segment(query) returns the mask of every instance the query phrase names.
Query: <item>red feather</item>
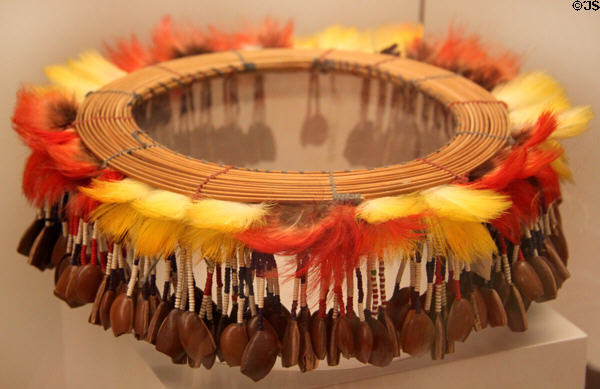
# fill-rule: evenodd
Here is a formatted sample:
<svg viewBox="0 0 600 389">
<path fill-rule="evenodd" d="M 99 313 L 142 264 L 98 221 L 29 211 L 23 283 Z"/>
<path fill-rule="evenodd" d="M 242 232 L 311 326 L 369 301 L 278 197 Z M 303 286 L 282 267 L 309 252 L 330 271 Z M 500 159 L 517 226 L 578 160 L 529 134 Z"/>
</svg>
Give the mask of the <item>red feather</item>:
<svg viewBox="0 0 600 389">
<path fill-rule="evenodd" d="M 543 196 L 543 201 L 544 209 L 548 210 L 549 205 L 561 198 L 561 194 L 559 178 L 557 172 L 549 165 L 537 172 L 535 177 L 541 188 Z"/>
<path fill-rule="evenodd" d="M 74 100 L 63 93 L 53 89 L 37 90 L 23 86 L 17 93 L 17 101 L 12 120 L 14 129 L 28 147 L 37 150 L 45 150 L 48 145 L 65 143 L 77 137 L 74 131 L 65 129 L 75 118 L 77 106 Z"/>
<path fill-rule="evenodd" d="M 422 40 L 415 41 L 408 51 L 409 57 L 448 69 L 474 81 L 486 89 L 490 90 L 499 83 L 507 81 L 513 78 L 517 75 L 520 65 L 519 58 L 515 54 L 505 51 L 493 54 L 489 47 L 483 44 L 477 34 L 465 35 L 464 31 L 451 26 L 446 37 L 442 39 Z"/>
<path fill-rule="evenodd" d="M 123 70 L 127 72 L 132 72 L 147 66 L 153 63 L 151 55 L 148 49 L 141 44 L 135 35 L 131 35 L 130 39 L 128 40 L 124 38 L 118 40 L 115 48 L 105 43 L 105 50 L 110 61 Z"/>
</svg>

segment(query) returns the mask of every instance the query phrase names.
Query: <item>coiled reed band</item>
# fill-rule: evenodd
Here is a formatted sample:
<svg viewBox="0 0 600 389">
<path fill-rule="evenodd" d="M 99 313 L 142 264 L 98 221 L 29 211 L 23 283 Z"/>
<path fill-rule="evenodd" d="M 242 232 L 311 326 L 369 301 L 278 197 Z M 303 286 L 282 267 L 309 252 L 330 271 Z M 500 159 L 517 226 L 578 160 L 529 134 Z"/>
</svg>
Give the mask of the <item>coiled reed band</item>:
<svg viewBox="0 0 600 389">
<path fill-rule="evenodd" d="M 468 173 L 489 159 L 504 146 L 509 137 L 509 117 L 505 105 L 479 86 L 464 78 L 442 69 L 407 59 L 385 55 L 327 50 L 270 49 L 257 51 L 226 52 L 183 58 L 148 67 L 121 78 L 88 95 L 78 112 L 75 127 L 86 146 L 96 157 L 128 176 L 159 188 L 190 196 L 202 196 L 225 200 L 244 202 L 276 201 L 281 202 L 303 202 L 331 200 L 338 196 L 367 199 L 408 193 L 452 182 Z M 237 72 L 272 72 L 279 71 L 328 71 L 350 73 L 363 77 L 382 78 L 395 85 L 412 86 L 443 104 L 454 118 L 455 130 L 453 139 L 440 149 L 423 158 L 400 164 L 370 169 L 359 169 L 347 171 L 277 171 L 225 166 L 192 158 L 172 151 L 157 143 L 138 127 L 131 112 L 135 105 L 154 96 L 207 78 L 226 77 Z"/>
</svg>

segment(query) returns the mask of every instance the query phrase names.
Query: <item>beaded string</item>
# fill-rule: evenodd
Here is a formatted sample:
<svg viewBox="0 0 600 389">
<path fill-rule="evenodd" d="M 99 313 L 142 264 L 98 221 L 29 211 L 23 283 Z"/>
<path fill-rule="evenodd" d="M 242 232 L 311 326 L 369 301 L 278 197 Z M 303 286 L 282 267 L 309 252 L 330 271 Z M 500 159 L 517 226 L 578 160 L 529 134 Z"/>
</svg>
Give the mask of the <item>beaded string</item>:
<svg viewBox="0 0 600 389">
<path fill-rule="evenodd" d="M 72 265 L 78 265 L 78 261 L 80 260 L 81 244 L 83 231 L 82 230 L 82 224 L 80 219 L 77 219 L 77 225 L 75 243 L 73 250 L 72 259 Z"/>
<path fill-rule="evenodd" d="M 320 281 L 320 285 L 319 306 L 319 317 L 324 318 L 326 315 L 326 306 L 327 302 L 326 300 L 328 292 L 326 285 L 326 281 L 323 277 Z"/>
<path fill-rule="evenodd" d="M 375 261 L 373 257 L 369 255 L 368 260 L 368 266 L 370 277 L 370 287 L 372 291 L 371 295 L 372 297 L 372 307 L 371 312 L 377 316 L 379 307 L 378 304 L 378 298 L 377 277 L 377 273 Z"/>
<path fill-rule="evenodd" d="M 173 258 L 173 256 L 172 255 L 165 258 L 165 267 L 164 265 L 165 274 L 164 278 L 165 280 L 163 286 L 162 301 L 167 301 L 169 297 L 170 288 L 171 268 L 171 262 Z"/>
<path fill-rule="evenodd" d="M 297 257 L 296 259 L 297 263 L 296 270 L 296 274 L 294 278 L 292 302 L 292 309 L 291 311 L 292 319 L 296 319 L 297 315 L 298 298 L 300 289 L 300 275 L 299 277 L 298 273 L 300 270 L 300 261 Z"/>
<path fill-rule="evenodd" d="M 238 303 L 237 308 L 238 306 L 237 317 L 237 323 L 241 325 L 243 322 L 244 305 L 245 301 L 244 292 L 244 283 L 245 281 L 242 272 L 243 268 L 241 263 L 240 262 L 239 275 L 239 283 L 237 287 L 238 289 Z"/>
<path fill-rule="evenodd" d="M 335 319 L 339 316 L 340 303 L 339 298 L 337 291 L 337 288 L 338 287 L 334 288 L 333 299 L 333 306 L 332 319 L 336 320 Z M 341 288 L 340 291 L 341 293 Z"/>
<path fill-rule="evenodd" d="M 130 278 L 127 289 L 127 297 L 131 298 L 138 278 L 139 270 L 139 258 L 136 257 L 133 262 L 132 270 Z"/>
<path fill-rule="evenodd" d="M 81 265 L 86 265 L 87 263 L 87 251 L 89 234 L 88 229 L 88 223 L 82 218 L 81 217 L 80 222 L 82 225 L 82 233 L 81 244 L 80 261 Z"/>
<path fill-rule="evenodd" d="M 237 258 L 238 260 L 237 254 L 234 254 L 231 259 L 231 264 L 230 268 L 231 274 L 232 299 L 232 304 L 234 305 L 239 302 L 238 301 L 239 286 L 238 285 L 239 281 L 237 268 L 238 264 Z"/>
<path fill-rule="evenodd" d="M 75 222 L 73 217 L 69 217 L 68 219 L 67 226 L 67 231 L 68 229 L 67 235 L 66 254 L 71 254 L 73 249 L 74 243 L 74 236 L 76 232 L 74 230 L 74 226 Z"/>
<path fill-rule="evenodd" d="M 337 310 L 339 310 L 340 316 L 344 316 L 346 315 L 344 303 L 341 282 L 335 289 L 335 296 L 336 300 Z"/>
<path fill-rule="evenodd" d="M 446 309 L 448 304 L 447 299 L 447 291 L 446 284 L 447 286 L 446 277 L 447 260 L 445 260 L 441 258 L 439 258 L 439 259 L 441 263 L 441 275 L 442 285 L 441 289 L 442 301 L 442 309 Z"/>
<path fill-rule="evenodd" d="M 98 242 L 99 248 L 99 256 L 100 264 L 103 270 L 104 270 L 109 267 L 108 266 L 107 259 L 108 261 L 108 254 L 112 251 L 109 246 L 107 237 L 103 235 L 99 238 Z"/>
<path fill-rule="evenodd" d="M 230 282 L 231 271 L 230 264 L 231 258 L 228 258 L 225 262 L 225 269 L 224 288 L 224 292 L 222 312 L 225 315 L 229 315 L 229 304 L 230 288 L 231 280 Z"/>
<path fill-rule="evenodd" d="M 307 307 L 307 291 L 308 273 L 304 273 L 301 278 L 300 287 L 300 293 L 301 291 L 300 298 L 300 303 L 301 309 Z"/>
<path fill-rule="evenodd" d="M 207 274 L 206 278 L 202 304 L 201 306 L 200 315 L 202 317 L 206 317 L 208 321 L 212 319 L 212 302 L 211 298 L 212 294 L 212 287 L 214 268 L 214 263 L 205 259 L 207 268 Z"/>
<path fill-rule="evenodd" d="M 264 328 L 263 316 L 264 314 L 264 304 L 265 282 L 265 274 L 266 266 L 265 261 L 264 254 L 255 253 L 252 257 L 257 259 L 256 264 L 252 264 L 256 269 L 257 289 L 258 311 L 258 330 L 263 332 Z"/>
<path fill-rule="evenodd" d="M 188 297 L 187 279 L 186 262 L 184 257 L 182 257 L 182 261 L 179 266 L 183 269 L 181 273 L 183 278 L 181 296 L 181 301 L 179 309 L 184 310 L 186 310 L 188 301 Z"/>
<path fill-rule="evenodd" d="M 506 245 L 503 238 L 499 238 L 498 240 L 500 247 L 501 251 L 502 267 L 507 281 L 509 285 L 512 285 L 512 280 L 511 271 L 508 259 Z"/>
<path fill-rule="evenodd" d="M 435 300 L 434 309 L 436 314 L 440 314 L 442 307 L 442 289 L 443 281 L 442 268 L 441 259 L 438 257 L 435 262 L 435 277 L 436 275 L 435 284 Z"/>
<path fill-rule="evenodd" d="M 251 313 L 252 316 L 256 316 L 257 312 L 255 298 L 255 294 L 253 284 L 253 270 L 256 270 L 253 265 L 252 267 L 251 258 L 252 255 L 248 248 L 243 250 L 245 267 L 246 277 L 246 285 L 248 293 L 248 301 Z M 263 278 L 264 276 L 264 268 L 263 270 Z"/>
<path fill-rule="evenodd" d="M 358 294 L 357 299 L 358 313 L 360 321 L 365 321 L 364 306 L 363 304 L 364 294 L 362 276 L 360 268 L 357 266 L 355 269 L 356 276 L 357 282 L 357 288 Z"/>
<path fill-rule="evenodd" d="M 435 266 L 435 262 L 431 256 L 427 258 L 426 267 L 427 287 L 425 305 L 424 309 L 429 313 L 431 309 L 432 300 L 433 296 L 433 289 Z"/>
<path fill-rule="evenodd" d="M 110 262 L 111 263 L 110 267 L 109 282 L 109 286 L 110 290 L 114 291 L 117 286 L 117 274 L 119 259 L 120 254 L 121 256 L 121 247 L 120 243 L 114 243 L 111 257 Z"/>
<path fill-rule="evenodd" d="M 243 304 L 244 310 L 249 301 L 247 281 L 247 270 L 245 262 L 245 253 L 243 248 L 238 249 L 238 269 L 239 287 L 239 291 L 238 291 L 240 299 L 239 304 Z"/>
<path fill-rule="evenodd" d="M 183 269 L 184 269 L 182 256 L 181 249 L 175 259 L 178 264 L 176 272 L 177 272 L 177 282 L 175 294 L 175 309 L 181 309 L 184 281 L 184 273 Z"/>
<path fill-rule="evenodd" d="M 118 279 L 117 274 L 118 269 L 119 257 L 121 254 L 121 245 L 118 243 L 113 243 L 113 250 L 111 258 L 111 262 L 109 278 L 109 287 L 113 292 L 116 288 Z"/>
<path fill-rule="evenodd" d="M 90 245 L 90 262 L 93 266 L 98 264 L 98 234 L 97 223 L 93 221 L 92 228 L 92 235 Z"/>
<path fill-rule="evenodd" d="M 110 275 L 112 263 L 113 261 L 113 255 L 112 242 L 111 244 L 111 248 L 108 253 L 107 256 L 106 266 L 104 272 L 105 270 L 105 275 L 108 276 Z"/>
<path fill-rule="evenodd" d="M 378 266 L 379 274 L 379 288 L 381 299 L 381 303 L 380 308 L 381 310 L 385 310 L 387 303 L 385 287 L 385 266 L 383 257 L 378 258 L 378 262 L 379 268 Z"/>
<path fill-rule="evenodd" d="M 185 264 L 186 282 L 187 282 L 188 298 L 189 307 L 188 308 L 189 312 L 195 312 L 195 293 L 194 282 L 192 261 L 191 252 L 189 247 L 184 247 L 180 250 L 182 250 L 182 256 Z"/>
<path fill-rule="evenodd" d="M 462 299 L 460 284 L 460 271 L 458 262 L 455 257 L 452 254 L 450 257 L 450 265 L 452 269 L 452 273 L 453 283 L 456 300 L 459 301 Z"/>
<path fill-rule="evenodd" d="M 416 313 L 420 313 L 422 308 L 421 305 L 421 301 L 419 297 L 420 295 L 420 291 L 422 264 L 421 266 L 422 261 L 420 253 L 417 252 L 415 256 L 414 267 L 415 265 L 415 282 L 413 295 L 414 299 L 413 304 L 414 302 L 414 306 Z"/>
<path fill-rule="evenodd" d="M 354 315 L 353 300 L 354 294 L 354 282 L 353 271 L 351 270 L 347 272 L 346 277 L 347 302 L 346 310 L 348 315 Z"/>
<path fill-rule="evenodd" d="M 410 299 L 413 306 L 414 308 L 415 300 L 415 290 L 416 280 L 415 282 L 416 276 L 416 269 L 415 260 L 412 256 L 410 259 L 409 272 L 410 270 Z"/>
<path fill-rule="evenodd" d="M 275 304 L 276 308 L 275 308 L 277 312 L 281 312 L 281 300 L 280 291 L 279 276 L 277 266 L 274 255 L 270 255 L 269 258 L 269 263 L 272 269 L 273 279 L 273 283 L 275 298 Z"/>
<path fill-rule="evenodd" d="M 222 266 L 220 263 L 216 264 L 216 268 L 217 296 L 217 309 L 219 312 L 223 312 L 223 291 L 222 270 Z"/>
</svg>

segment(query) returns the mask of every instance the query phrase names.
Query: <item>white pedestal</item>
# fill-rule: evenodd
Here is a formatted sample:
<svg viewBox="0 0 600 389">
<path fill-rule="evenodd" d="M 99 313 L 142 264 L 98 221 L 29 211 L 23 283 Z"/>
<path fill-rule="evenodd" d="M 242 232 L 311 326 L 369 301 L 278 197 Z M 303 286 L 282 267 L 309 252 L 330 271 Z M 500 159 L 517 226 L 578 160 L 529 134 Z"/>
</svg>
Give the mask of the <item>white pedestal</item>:
<svg viewBox="0 0 600 389">
<path fill-rule="evenodd" d="M 295 368 L 281 369 L 279 359 L 271 373 L 257 384 L 241 374 L 237 368 L 231 368 L 217 362 L 210 371 L 171 364 L 169 358 L 157 352 L 148 343 L 134 342 L 134 347 L 139 356 L 155 375 L 156 380 L 166 387 L 197 388 L 236 388 L 245 389 L 256 387 L 289 389 L 318 387 L 369 388 L 383 389 L 388 388 L 478 388 L 529 388 L 584 388 L 587 336 L 570 322 L 547 306 L 534 304 L 528 312 L 529 330 L 524 333 L 513 333 L 505 328 L 487 329 L 480 333 L 473 333 L 464 344 L 456 343 L 456 353 L 448 355 L 443 361 L 431 361 L 428 356 L 418 359 L 408 358 L 395 361 L 388 367 L 379 368 L 343 359 L 339 366 L 330 368 L 322 360 L 319 369 L 303 374 Z"/>
</svg>

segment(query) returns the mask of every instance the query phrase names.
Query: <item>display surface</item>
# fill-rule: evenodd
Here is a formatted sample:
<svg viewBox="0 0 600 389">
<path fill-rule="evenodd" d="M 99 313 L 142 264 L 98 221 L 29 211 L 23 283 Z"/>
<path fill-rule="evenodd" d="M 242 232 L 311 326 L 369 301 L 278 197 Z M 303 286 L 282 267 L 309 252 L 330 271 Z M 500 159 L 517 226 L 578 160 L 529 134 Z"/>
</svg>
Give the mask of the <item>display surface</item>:
<svg viewBox="0 0 600 389">
<path fill-rule="evenodd" d="M 268 20 L 257 29 L 230 34 L 173 26 L 167 17 L 155 28 L 151 45 L 145 47 L 134 37 L 107 48 L 107 58 L 90 51 L 65 64 L 46 68 L 54 87 L 25 87 L 19 92 L 12 126 L 32 151 L 25 167 L 22 190 L 39 212 L 17 247 L 39 269 L 55 268 L 55 295 L 74 307 L 92 303 L 89 322 L 111 329 L 115 336 L 132 333 L 179 363 L 209 368 L 219 359 L 256 381 L 266 376 L 280 356 L 282 366 L 313 370 L 321 359 L 334 367 L 342 357 L 384 367 L 402 353 L 441 359 L 474 330 L 507 325 L 512 331 L 526 331 L 528 305 L 553 299 L 568 276 L 568 248 L 561 228 L 559 179 L 571 179 L 560 140 L 584 131 L 591 117 L 590 107 L 572 107 L 557 82 L 542 72 L 518 74 L 518 58 L 507 52 L 492 53 L 479 39 L 453 30 L 443 39 L 423 38 L 420 26 L 389 26 L 366 32 L 334 26 L 310 38 L 293 39 L 291 26 Z M 386 298 L 386 269 L 398 270 L 392 297 Z M 292 282 L 292 296 L 280 296 L 280 281 Z M 157 266 L 164 275 L 162 293 L 158 292 Z M 400 284 L 407 266 L 411 285 Z"/>
</svg>

